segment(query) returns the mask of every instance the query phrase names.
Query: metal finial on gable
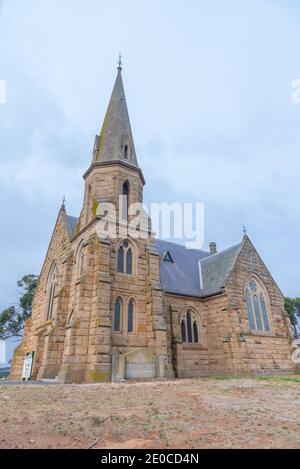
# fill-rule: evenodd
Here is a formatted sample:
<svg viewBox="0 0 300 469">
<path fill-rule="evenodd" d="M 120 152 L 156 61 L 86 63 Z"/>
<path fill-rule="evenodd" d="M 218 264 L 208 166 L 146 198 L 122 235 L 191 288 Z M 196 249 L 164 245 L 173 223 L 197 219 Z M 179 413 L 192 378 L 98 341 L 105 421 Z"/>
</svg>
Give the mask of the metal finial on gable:
<svg viewBox="0 0 300 469">
<path fill-rule="evenodd" d="M 122 71 L 122 64 L 123 66 L 122 61 L 122 56 L 120 52 L 119 56 L 118 65 L 118 70 L 121 71 Z"/>
<path fill-rule="evenodd" d="M 245 238 L 247 235 L 247 230 L 244 224 L 243 229 L 243 233 Z"/>
<path fill-rule="evenodd" d="M 62 199 L 62 204 L 61 208 L 65 209 L 66 199 L 66 198 L 64 195 Z"/>
</svg>

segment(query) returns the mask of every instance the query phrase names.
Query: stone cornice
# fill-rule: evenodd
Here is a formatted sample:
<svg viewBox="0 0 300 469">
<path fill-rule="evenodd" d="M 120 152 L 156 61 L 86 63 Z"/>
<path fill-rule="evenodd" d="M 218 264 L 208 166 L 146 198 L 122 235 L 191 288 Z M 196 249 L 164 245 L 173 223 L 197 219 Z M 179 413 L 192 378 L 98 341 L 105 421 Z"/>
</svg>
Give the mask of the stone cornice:
<svg viewBox="0 0 300 469">
<path fill-rule="evenodd" d="M 119 166 L 132 170 L 137 173 L 138 173 L 140 177 L 143 184 L 144 186 L 146 183 L 142 171 L 139 167 L 134 166 L 128 163 L 121 161 L 107 161 L 103 162 L 96 162 L 92 163 L 92 164 L 83 176 L 85 180 L 91 172 L 96 168 L 100 167 L 104 167 Z"/>
</svg>

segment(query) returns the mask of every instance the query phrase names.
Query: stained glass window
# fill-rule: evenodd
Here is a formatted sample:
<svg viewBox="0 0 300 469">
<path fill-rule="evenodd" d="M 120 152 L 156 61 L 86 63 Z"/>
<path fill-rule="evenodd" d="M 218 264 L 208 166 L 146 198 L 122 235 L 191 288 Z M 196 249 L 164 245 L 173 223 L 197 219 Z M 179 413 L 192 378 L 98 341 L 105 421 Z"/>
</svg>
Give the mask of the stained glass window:
<svg viewBox="0 0 300 469">
<path fill-rule="evenodd" d="M 132 273 L 132 251 L 130 248 L 127 250 L 126 259 L 126 273 L 131 275 Z"/>
<path fill-rule="evenodd" d="M 134 330 L 134 304 L 133 300 L 131 300 L 128 305 L 128 333 L 132 333 Z"/>
<path fill-rule="evenodd" d="M 265 295 L 263 288 L 259 282 L 252 278 L 249 282 L 246 291 L 246 305 L 247 309 L 250 328 L 251 330 L 256 331 L 263 332 L 261 331 L 270 332 L 270 324 L 267 309 Z"/>
<path fill-rule="evenodd" d="M 257 295 L 254 295 L 253 297 L 253 301 L 255 314 L 257 330 L 262 331 L 263 329 L 262 318 Z"/>
<path fill-rule="evenodd" d="M 270 331 L 269 319 L 268 318 L 266 306 L 264 295 L 261 292 L 260 297 L 260 304 L 263 318 L 264 328 L 266 331 Z"/>
<path fill-rule="evenodd" d="M 124 251 L 123 246 L 121 246 L 118 251 L 117 269 L 119 273 L 123 273 L 124 271 Z"/>
<path fill-rule="evenodd" d="M 246 303 L 247 307 L 248 315 L 250 326 L 251 329 L 255 331 L 256 327 L 253 310 L 251 298 L 250 294 L 249 289 L 247 289 L 246 294 Z"/>
<path fill-rule="evenodd" d="M 117 262 L 117 272 L 121 273 L 125 273 L 131 275 L 133 274 L 133 251 L 128 242 L 129 241 L 124 241 L 120 247 L 118 251 Z"/>
<path fill-rule="evenodd" d="M 121 330 L 121 313 L 122 305 L 121 300 L 119 297 L 116 301 L 115 305 L 114 318 L 114 331 L 116 332 L 120 332 Z"/>
<path fill-rule="evenodd" d="M 187 342 L 186 331 L 186 325 L 185 320 L 182 320 L 181 323 L 181 334 L 182 342 L 185 343 Z"/>
<path fill-rule="evenodd" d="M 187 330 L 188 338 L 188 342 L 191 343 L 193 342 L 192 331 L 192 326 L 191 315 L 189 311 L 187 314 Z"/>
<path fill-rule="evenodd" d="M 197 343 L 199 342 L 198 333 L 198 328 L 197 323 L 198 322 L 194 321 L 193 328 L 194 342 Z"/>
<path fill-rule="evenodd" d="M 199 337 L 198 320 L 196 316 L 192 310 L 188 310 L 182 319 L 181 324 L 181 334 L 182 342 L 185 343 L 195 343 L 195 344 L 199 343 Z"/>
</svg>

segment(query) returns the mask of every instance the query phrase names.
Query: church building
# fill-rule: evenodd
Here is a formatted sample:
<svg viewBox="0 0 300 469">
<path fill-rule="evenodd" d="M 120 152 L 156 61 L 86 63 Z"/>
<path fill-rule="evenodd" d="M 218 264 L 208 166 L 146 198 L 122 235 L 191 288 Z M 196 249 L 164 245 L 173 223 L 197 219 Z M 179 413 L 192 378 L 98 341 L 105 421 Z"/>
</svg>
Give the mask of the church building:
<svg viewBox="0 0 300 469">
<path fill-rule="evenodd" d="M 284 309 L 284 297 L 246 233 L 239 244 L 218 253 L 216 243 L 211 243 L 209 251 L 188 249 L 181 245 L 155 238 L 150 229 L 148 237 L 122 237 L 121 222 L 117 222 L 117 239 L 100 237 L 97 230 L 101 204 L 110 203 L 114 205 L 118 214 L 125 208 L 119 206 L 120 195 L 124 196 L 128 206 L 135 203 L 142 203 L 145 180 L 137 159 L 122 80 L 122 68 L 120 63 L 115 84 L 100 135 L 96 136 L 91 164 L 84 175 L 84 194 L 82 210 L 78 218 L 67 214 L 64 202 L 59 212 L 42 269 L 33 304 L 32 314 L 26 323 L 22 344 L 15 350 L 10 379 L 21 380 L 24 357 L 29 353 L 34 353 L 31 380 L 52 379 L 62 383 L 84 383 L 119 381 L 128 379 L 183 378 L 222 375 L 238 375 L 288 373 L 296 372 L 292 359 L 292 336 L 290 322 Z"/>
</svg>

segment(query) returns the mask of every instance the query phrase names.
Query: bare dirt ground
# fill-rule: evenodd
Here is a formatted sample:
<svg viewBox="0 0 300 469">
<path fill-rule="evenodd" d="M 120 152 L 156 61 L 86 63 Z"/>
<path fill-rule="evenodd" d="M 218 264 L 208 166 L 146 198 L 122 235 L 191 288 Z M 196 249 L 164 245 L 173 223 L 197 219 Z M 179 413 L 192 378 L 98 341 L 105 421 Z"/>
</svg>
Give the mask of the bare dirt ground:
<svg viewBox="0 0 300 469">
<path fill-rule="evenodd" d="M 294 378 L 244 379 L 206 379 L 117 384 L 52 386 L 44 385 L 13 386 L 0 385 L 0 448 L 156 448 L 190 448 L 300 448 L 300 376 Z"/>
</svg>

